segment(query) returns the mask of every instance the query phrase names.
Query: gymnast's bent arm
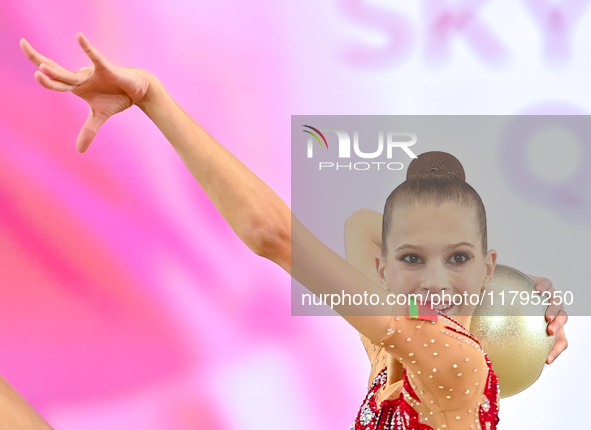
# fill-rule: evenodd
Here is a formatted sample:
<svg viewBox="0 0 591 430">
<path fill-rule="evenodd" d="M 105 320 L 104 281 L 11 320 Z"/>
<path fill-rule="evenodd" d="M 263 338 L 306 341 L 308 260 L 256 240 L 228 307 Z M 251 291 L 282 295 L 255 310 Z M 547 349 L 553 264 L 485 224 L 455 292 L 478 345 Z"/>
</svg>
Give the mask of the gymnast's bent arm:
<svg viewBox="0 0 591 430">
<path fill-rule="evenodd" d="M 360 209 L 348 217 L 345 224 L 345 248 L 347 260 L 369 278 L 378 283 L 376 267 L 376 259 L 381 254 L 382 240 L 382 214 L 369 209 Z M 552 349 L 547 356 L 546 363 L 550 364 L 567 348 L 568 344 L 563 326 L 567 322 L 568 317 L 562 304 L 551 304 L 546 311 L 546 319 L 549 323 L 547 329 L 548 335 L 556 335 L 556 341 Z M 535 282 L 537 291 L 554 291 L 551 281 L 546 278 L 530 276 Z"/>
</svg>

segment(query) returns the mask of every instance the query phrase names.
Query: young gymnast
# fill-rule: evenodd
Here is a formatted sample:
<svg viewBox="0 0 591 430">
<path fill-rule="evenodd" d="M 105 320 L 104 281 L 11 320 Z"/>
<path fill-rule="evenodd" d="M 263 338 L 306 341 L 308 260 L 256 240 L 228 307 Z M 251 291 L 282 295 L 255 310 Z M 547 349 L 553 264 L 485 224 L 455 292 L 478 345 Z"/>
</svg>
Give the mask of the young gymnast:
<svg viewBox="0 0 591 430">
<path fill-rule="evenodd" d="M 393 192 L 386 205 L 381 258 L 373 279 L 337 255 L 309 232 L 271 189 L 194 121 L 170 96 L 154 76 L 144 70 L 118 67 L 111 64 L 80 33 L 77 40 L 94 65 L 71 72 L 38 53 L 23 38 L 21 46 L 26 55 L 39 68 L 34 77 L 48 89 L 72 92 L 89 102 L 91 112 L 77 139 L 77 147 L 80 152 L 86 151 L 99 128 L 111 116 L 136 104 L 146 113 L 164 134 L 230 226 L 252 251 L 276 263 L 315 294 L 328 294 L 346 292 L 352 295 L 367 293 L 379 297 L 377 306 L 340 305 L 335 308 L 364 338 L 367 347 L 379 351 L 374 367 L 375 378 L 355 422 L 355 429 L 495 429 L 498 422 L 498 381 L 486 354 L 467 329 L 474 307 L 466 303 L 455 306 L 446 303 L 434 320 L 409 318 L 406 305 L 388 304 L 389 293 L 408 294 L 479 293 L 492 276 L 496 262 L 496 251 L 486 249 L 486 222 L 483 205 L 475 191 L 450 168 L 433 171 L 421 169 Z M 556 317 L 550 316 L 549 333 L 561 335 L 566 316 L 561 310 Z M 561 337 L 550 354 L 555 357 L 566 348 L 566 340 Z M 387 363 L 392 364 L 390 374 L 383 371 Z M 542 288 L 551 288 L 544 280 Z"/>
</svg>

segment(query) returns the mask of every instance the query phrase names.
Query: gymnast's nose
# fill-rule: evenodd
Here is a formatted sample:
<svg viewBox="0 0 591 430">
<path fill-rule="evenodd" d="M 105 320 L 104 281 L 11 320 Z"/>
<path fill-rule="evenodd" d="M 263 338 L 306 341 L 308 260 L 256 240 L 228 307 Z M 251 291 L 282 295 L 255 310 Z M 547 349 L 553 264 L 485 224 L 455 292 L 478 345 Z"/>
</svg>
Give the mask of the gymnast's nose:
<svg viewBox="0 0 591 430">
<path fill-rule="evenodd" d="M 449 277 L 446 268 L 441 264 L 427 264 L 423 273 L 423 278 L 421 284 L 422 289 L 429 292 L 430 295 L 437 295 L 450 288 Z"/>
</svg>

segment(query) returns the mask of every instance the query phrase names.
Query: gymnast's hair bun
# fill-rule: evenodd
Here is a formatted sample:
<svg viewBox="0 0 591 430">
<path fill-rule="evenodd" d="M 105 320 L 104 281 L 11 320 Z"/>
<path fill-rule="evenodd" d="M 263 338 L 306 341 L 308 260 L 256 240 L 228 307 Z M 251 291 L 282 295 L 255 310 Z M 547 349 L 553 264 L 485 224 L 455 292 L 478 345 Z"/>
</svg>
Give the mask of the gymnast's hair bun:
<svg viewBox="0 0 591 430">
<path fill-rule="evenodd" d="M 409 164 L 406 177 L 407 180 L 413 177 L 423 175 L 435 171 L 443 172 L 457 177 L 463 181 L 465 181 L 465 172 L 459 160 L 450 154 L 443 152 L 433 151 L 421 154 Z"/>
</svg>

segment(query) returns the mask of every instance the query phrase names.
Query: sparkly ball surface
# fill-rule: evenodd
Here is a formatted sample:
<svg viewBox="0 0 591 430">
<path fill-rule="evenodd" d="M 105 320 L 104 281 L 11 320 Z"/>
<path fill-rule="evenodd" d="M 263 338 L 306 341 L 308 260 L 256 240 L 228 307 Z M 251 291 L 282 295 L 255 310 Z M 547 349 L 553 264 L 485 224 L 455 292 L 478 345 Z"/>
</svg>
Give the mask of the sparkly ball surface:
<svg viewBox="0 0 591 430">
<path fill-rule="evenodd" d="M 547 357 L 555 342 L 555 336 L 548 335 L 545 314 L 547 306 L 527 304 L 523 305 L 520 299 L 527 294 L 519 295 L 523 290 L 531 297 L 535 287 L 535 282 L 521 272 L 507 266 L 497 265 L 493 277 L 486 290 L 484 303 L 476 309 L 472 317 L 470 330 L 481 343 L 492 363 L 494 371 L 499 376 L 500 397 L 508 397 L 522 391 L 534 383 L 541 374 Z M 494 299 L 492 304 L 487 300 L 492 290 Z M 513 291 L 518 291 L 517 298 L 512 305 Z M 504 305 L 501 306 L 501 295 L 504 290 Z"/>
</svg>

